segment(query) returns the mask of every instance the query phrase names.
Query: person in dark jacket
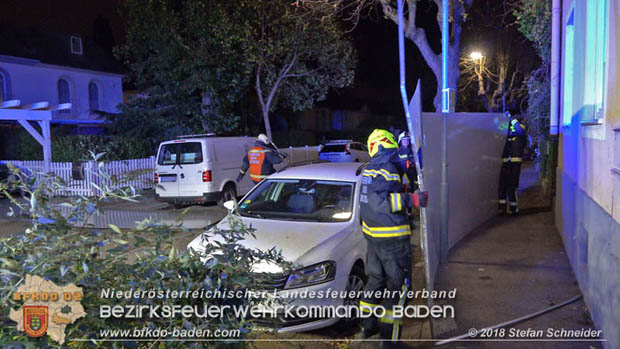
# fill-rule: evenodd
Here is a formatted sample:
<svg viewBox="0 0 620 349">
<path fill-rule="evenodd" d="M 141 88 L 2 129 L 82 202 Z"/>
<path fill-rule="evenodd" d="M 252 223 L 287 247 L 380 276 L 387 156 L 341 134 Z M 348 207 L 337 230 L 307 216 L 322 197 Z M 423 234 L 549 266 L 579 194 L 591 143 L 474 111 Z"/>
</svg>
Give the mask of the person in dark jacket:
<svg viewBox="0 0 620 349">
<path fill-rule="evenodd" d="M 502 155 L 502 165 L 500 173 L 499 188 L 498 215 L 507 214 L 517 214 L 519 210 L 518 205 L 517 191 L 519 184 L 520 171 L 525 147 L 527 142 L 525 133 L 526 127 L 515 117 L 510 116 L 508 133 Z"/>
<path fill-rule="evenodd" d="M 406 191 L 415 191 L 417 188 L 417 174 L 415 161 L 414 157 L 414 153 L 411 146 L 411 140 L 410 136 L 408 132 L 404 131 L 399 135 L 398 140 L 398 145 L 399 167 L 402 173 L 404 173 L 403 178 L 405 182 Z"/>
<path fill-rule="evenodd" d="M 410 242 L 411 230 L 407 211 L 414 206 L 426 206 L 427 193 L 404 193 L 398 166 L 399 160 L 396 141 L 391 133 L 385 130 L 375 129 L 368 139 L 368 146 L 371 159 L 362 172 L 362 184 L 360 197 L 362 226 L 362 232 L 367 241 L 366 271 L 368 279 L 365 289 L 370 294 L 387 289 L 392 296 L 394 291 L 407 291 L 411 284 L 412 249 Z M 362 338 L 367 338 L 379 331 L 385 347 L 397 347 L 403 320 L 393 314 L 393 307 L 404 304 L 406 296 L 401 298 L 397 296 L 383 299 L 372 297 L 363 297 L 360 302 L 360 312 L 372 313 L 382 302 L 387 314 L 379 319 L 373 316 L 362 318 Z"/>
<path fill-rule="evenodd" d="M 244 157 L 240 172 L 236 180 L 237 183 L 241 181 L 246 172 L 249 172 L 250 179 L 256 184 L 266 177 L 274 173 L 275 171 L 273 165 L 281 163 L 285 156 L 275 148 L 266 135 L 260 133 L 254 146 L 248 151 Z"/>
</svg>

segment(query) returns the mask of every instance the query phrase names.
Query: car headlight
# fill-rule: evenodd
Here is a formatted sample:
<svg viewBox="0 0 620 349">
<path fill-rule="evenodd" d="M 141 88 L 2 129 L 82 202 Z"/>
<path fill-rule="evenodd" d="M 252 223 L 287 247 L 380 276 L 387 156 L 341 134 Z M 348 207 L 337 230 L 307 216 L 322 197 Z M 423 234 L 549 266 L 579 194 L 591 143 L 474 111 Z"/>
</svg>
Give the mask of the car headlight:
<svg viewBox="0 0 620 349">
<path fill-rule="evenodd" d="M 295 271 L 290 274 L 284 288 L 287 289 L 308 286 L 333 280 L 336 273 L 336 264 L 333 260 L 320 263 L 302 268 Z"/>
</svg>

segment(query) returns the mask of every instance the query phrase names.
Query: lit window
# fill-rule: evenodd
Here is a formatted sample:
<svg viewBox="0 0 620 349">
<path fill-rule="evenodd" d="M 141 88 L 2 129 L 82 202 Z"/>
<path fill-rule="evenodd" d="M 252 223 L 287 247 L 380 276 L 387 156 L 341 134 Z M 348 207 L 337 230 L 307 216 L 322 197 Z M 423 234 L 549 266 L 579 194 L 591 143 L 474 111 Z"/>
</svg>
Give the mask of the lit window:
<svg viewBox="0 0 620 349">
<path fill-rule="evenodd" d="M 570 125 L 573 113 L 573 108 L 574 60 L 574 2 L 565 27 L 564 64 L 564 70 L 563 75 L 564 79 L 563 94 L 563 105 L 562 103 L 563 113 L 562 119 L 564 125 Z"/>
<path fill-rule="evenodd" d="M 99 89 L 97 84 L 93 82 L 90 82 L 89 85 L 88 89 L 89 95 L 89 107 L 91 111 L 94 111 L 99 110 Z"/>
<path fill-rule="evenodd" d="M 58 96 L 59 104 L 70 103 L 71 103 L 71 99 L 70 88 L 68 81 L 64 79 L 60 79 L 58 82 Z M 60 113 L 70 113 L 70 109 L 59 110 Z"/>
<path fill-rule="evenodd" d="M 605 69 L 606 59 L 606 0 L 588 0 L 586 7 L 586 29 L 585 52 L 585 59 L 584 114 L 584 120 L 593 120 L 603 118 L 604 102 Z"/>
</svg>

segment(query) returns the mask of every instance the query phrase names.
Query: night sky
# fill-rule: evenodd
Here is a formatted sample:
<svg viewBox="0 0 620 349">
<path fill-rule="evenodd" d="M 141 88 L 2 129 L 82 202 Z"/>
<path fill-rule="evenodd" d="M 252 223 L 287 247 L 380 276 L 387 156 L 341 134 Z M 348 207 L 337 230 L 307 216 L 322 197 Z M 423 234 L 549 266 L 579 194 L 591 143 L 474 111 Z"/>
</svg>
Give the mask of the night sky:
<svg viewBox="0 0 620 349">
<path fill-rule="evenodd" d="M 397 115 L 402 112 L 399 87 L 397 27 L 395 23 L 383 18 L 381 11 L 375 10 L 374 14 L 362 19 L 350 34 L 357 50 L 358 62 L 354 87 L 330 92 L 328 100 L 317 105 L 336 108 L 359 109 L 366 105 L 372 113 Z M 1 0 L 0 5 L 0 21 L 4 24 L 32 26 L 47 30 L 71 33 L 79 33 L 92 38 L 97 32 L 95 22 L 99 27 L 108 26 L 110 34 L 103 41 L 109 50 L 114 43 L 123 43 L 125 27 L 118 9 L 121 0 Z M 407 90 L 412 96 L 417 79 L 421 79 L 423 87 L 422 95 L 424 111 L 433 111 L 433 98 L 436 91 L 436 82 L 434 76 L 422 58 L 414 44 L 406 39 L 407 71 Z M 417 24 L 425 28 L 430 38 L 436 53 L 440 52 L 440 35 L 436 20 L 436 6 L 430 2 L 421 2 L 418 7 Z M 462 46 L 465 52 L 471 45 L 472 40 L 480 40 L 481 30 L 470 21 L 464 27 Z M 480 0 L 473 3 L 475 7 L 486 6 L 492 0 Z"/>
</svg>

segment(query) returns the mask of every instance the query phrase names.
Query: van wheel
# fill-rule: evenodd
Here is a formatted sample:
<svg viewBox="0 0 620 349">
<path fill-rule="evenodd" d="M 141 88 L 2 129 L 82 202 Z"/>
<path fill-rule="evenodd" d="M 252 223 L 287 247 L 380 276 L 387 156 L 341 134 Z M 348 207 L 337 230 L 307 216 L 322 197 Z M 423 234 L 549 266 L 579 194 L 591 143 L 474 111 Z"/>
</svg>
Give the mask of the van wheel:
<svg viewBox="0 0 620 349">
<path fill-rule="evenodd" d="M 219 200 L 218 201 L 218 205 L 222 207 L 225 202 L 231 200 L 235 200 L 237 196 L 236 190 L 234 185 L 230 183 L 229 183 L 227 184 L 226 184 L 222 192 L 222 194 Z"/>
</svg>

